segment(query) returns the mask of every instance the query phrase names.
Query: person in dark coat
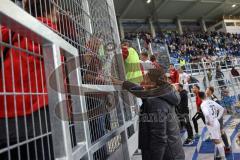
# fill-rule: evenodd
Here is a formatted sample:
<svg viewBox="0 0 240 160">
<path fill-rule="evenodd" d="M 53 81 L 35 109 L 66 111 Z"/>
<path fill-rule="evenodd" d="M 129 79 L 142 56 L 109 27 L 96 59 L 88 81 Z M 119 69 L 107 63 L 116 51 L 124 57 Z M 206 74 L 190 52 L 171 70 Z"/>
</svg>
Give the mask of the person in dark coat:
<svg viewBox="0 0 240 160">
<path fill-rule="evenodd" d="M 222 66 L 218 65 L 216 67 L 216 76 L 215 77 L 217 80 L 219 86 L 222 90 L 225 86 L 224 75 L 222 71 L 221 72 L 221 67 Z"/>
<path fill-rule="evenodd" d="M 235 80 L 236 84 L 240 83 L 237 81 L 240 81 L 240 74 L 237 69 L 234 68 L 236 67 L 232 67 L 231 72 L 232 75 Z"/>
<path fill-rule="evenodd" d="M 173 86 L 166 82 L 163 71 L 158 69 L 150 69 L 140 86 L 137 85 L 128 81 L 123 82 L 114 80 L 112 81 L 116 84 L 122 84 L 123 88 L 127 90 L 137 97 L 142 98 L 143 104 L 141 107 L 139 125 L 139 148 L 142 152 L 142 160 L 184 160 L 185 156 L 180 136 L 180 132 L 178 124 L 178 119 L 175 112 L 175 107 L 180 103 L 180 97 L 178 93 Z"/>
<path fill-rule="evenodd" d="M 189 145 L 193 144 L 193 131 L 190 121 L 189 115 L 188 100 L 188 93 L 187 91 L 183 89 L 183 85 L 181 84 L 176 84 L 176 89 L 180 94 L 181 100 L 177 108 L 178 114 L 180 118 L 179 117 L 181 124 L 181 125 L 185 126 L 185 127 L 187 131 L 188 137 L 184 143 L 184 145 Z"/>
</svg>

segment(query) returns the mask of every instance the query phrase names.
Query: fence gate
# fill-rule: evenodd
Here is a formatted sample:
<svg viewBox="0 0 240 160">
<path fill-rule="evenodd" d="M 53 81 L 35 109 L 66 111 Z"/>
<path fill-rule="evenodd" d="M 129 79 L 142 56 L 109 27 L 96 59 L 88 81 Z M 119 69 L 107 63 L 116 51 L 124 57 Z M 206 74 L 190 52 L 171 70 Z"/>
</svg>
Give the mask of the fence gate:
<svg viewBox="0 0 240 160">
<path fill-rule="evenodd" d="M 94 160 L 117 159 L 129 159 L 137 149 L 137 116 L 134 116 L 132 109 L 135 105 L 132 101 L 133 97 L 111 84 L 111 77 L 125 79 L 125 73 L 120 48 L 120 43 L 113 0 L 0 0 L 0 7 L 0 90 L 0 160 L 42 160 L 57 159 L 78 160 L 87 159 Z"/>
</svg>

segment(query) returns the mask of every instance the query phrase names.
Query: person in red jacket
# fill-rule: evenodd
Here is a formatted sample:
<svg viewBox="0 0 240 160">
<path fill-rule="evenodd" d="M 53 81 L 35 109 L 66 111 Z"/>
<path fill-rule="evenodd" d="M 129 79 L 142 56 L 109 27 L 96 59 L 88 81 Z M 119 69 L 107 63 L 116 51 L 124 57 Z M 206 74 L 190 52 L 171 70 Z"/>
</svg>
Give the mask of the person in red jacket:
<svg viewBox="0 0 240 160">
<path fill-rule="evenodd" d="M 32 142 L 21 145 L 21 152 L 19 156 L 18 152 L 18 148 L 14 147 L 10 151 L 11 159 L 26 159 L 26 158 L 42 160 L 43 159 L 53 159 L 53 155 L 51 147 L 51 137 L 49 133 L 51 131 L 48 112 L 48 98 L 44 65 L 42 49 L 40 45 L 34 42 L 27 37 L 23 37 L 14 31 L 10 31 L 7 27 L 2 26 L 0 31 L 1 41 L 10 44 L 14 47 L 8 48 L 2 44 L 0 49 L 2 53 L 0 69 L 0 94 L 0 106 L 0 128 L 1 132 L 0 141 L 0 149 L 8 148 L 12 146 L 27 140 Z M 52 29 L 57 30 L 56 22 L 57 18 L 56 10 L 53 4 L 48 0 L 36 0 L 25 3 L 25 9 L 40 21 Z M 8 159 L 8 152 L 0 154 L 0 159 L 4 160 Z M 45 17 L 37 17 L 42 15 Z M 36 137 L 43 136 L 40 138 Z"/>
<path fill-rule="evenodd" d="M 170 72 L 170 78 L 172 83 L 174 84 L 179 83 L 179 74 L 177 70 L 175 68 L 173 64 L 170 64 L 169 70 Z"/>
<path fill-rule="evenodd" d="M 196 135 L 194 136 L 197 138 L 199 137 L 198 126 L 197 120 L 198 121 L 199 119 L 203 119 L 202 120 L 205 125 L 205 120 L 202 110 L 201 112 L 201 107 L 202 101 L 200 97 L 199 98 L 200 87 L 198 85 L 194 85 L 192 91 L 195 94 L 196 98 L 197 113 L 193 116 L 192 120 L 193 122 Z"/>
</svg>

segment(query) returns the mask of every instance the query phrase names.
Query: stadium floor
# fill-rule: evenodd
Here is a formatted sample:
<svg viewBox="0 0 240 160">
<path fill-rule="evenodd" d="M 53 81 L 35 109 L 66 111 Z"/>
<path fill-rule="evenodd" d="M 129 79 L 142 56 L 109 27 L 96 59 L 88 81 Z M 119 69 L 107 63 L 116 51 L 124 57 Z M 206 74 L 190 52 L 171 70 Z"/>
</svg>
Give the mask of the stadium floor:
<svg viewBox="0 0 240 160">
<path fill-rule="evenodd" d="M 195 140 L 194 144 L 190 146 L 184 146 L 185 156 L 186 156 L 185 160 L 213 160 L 214 158 L 214 144 L 210 141 L 205 141 L 209 136 L 206 128 L 203 123 L 199 120 L 199 126 L 202 130 L 200 139 L 195 139 Z M 224 127 L 226 132 L 228 136 L 229 142 L 231 142 L 232 151 L 231 153 L 226 155 L 227 160 L 240 160 L 240 147 L 236 143 L 236 137 L 237 135 L 240 131 L 240 118 L 236 118 L 232 116 L 228 115 L 227 114 L 224 118 Z M 133 156 L 132 160 L 141 160 L 141 155 L 138 154 Z M 181 133 L 182 141 L 184 141 L 185 140 L 187 136 L 186 132 L 182 132 L 184 133 Z"/>
</svg>

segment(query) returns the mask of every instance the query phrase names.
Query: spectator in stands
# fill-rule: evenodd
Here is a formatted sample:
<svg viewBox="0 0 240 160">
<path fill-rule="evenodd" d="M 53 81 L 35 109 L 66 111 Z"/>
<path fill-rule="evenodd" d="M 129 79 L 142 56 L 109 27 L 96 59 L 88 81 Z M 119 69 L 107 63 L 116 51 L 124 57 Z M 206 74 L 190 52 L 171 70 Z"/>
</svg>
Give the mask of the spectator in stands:
<svg viewBox="0 0 240 160">
<path fill-rule="evenodd" d="M 224 88 L 225 86 L 224 75 L 222 71 L 221 70 L 221 66 L 218 64 L 216 67 L 216 73 L 215 77 L 217 80 L 218 84 L 220 88 Z"/>
<path fill-rule="evenodd" d="M 188 73 L 184 72 L 185 67 L 182 67 L 178 70 L 180 75 L 179 78 L 180 76 L 180 83 L 187 85 L 188 85 L 188 84 L 190 81 L 190 77 L 191 77 Z"/>
<path fill-rule="evenodd" d="M 212 81 L 212 73 L 211 69 L 208 69 L 207 72 L 207 76 L 209 83 Z M 203 81 L 204 87 L 207 88 L 207 80 L 205 76 L 204 75 Z"/>
<path fill-rule="evenodd" d="M 178 113 L 180 118 L 179 117 L 180 121 L 180 122 L 183 127 L 184 125 L 187 131 L 188 136 L 185 142 L 184 141 L 184 145 L 189 145 L 193 144 L 193 131 L 190 121 L 189 115 L 188 100 L 188 93 L 184 88 L 183 90 L 183 85 L 181 84 L 176 84 L 176 89 L 180 94 L 181 100 L 177 108 Z"/>
<path fill-rule="evenodd" d="M 130 82 L 137 83 L 139 84 L 143 79 L 143 72 L 142 72 L 139 58 L 138 54 L 135 49 L 131 47 L 129 42 L 127 41 L 123 41 L 122 44 L 122 52 L 124 61 L 126 74 L 126 79 L 130 81 Z"/>
<path fill-rule="evenodd" d="M 195 133 L 195 135 L 196 133 L 195 138 L 199 138 L 200 136 L 198 130 L 199 132 L 198 127 L 198 120 L 201 119 L 202 119 L 202 120 L 205 125 L 205 119 L 203 114 L 201 110 L 201 105 L 202 101 L 200 97 L 199 96 L 200 88 L 199 86 L 195 84 L 196 85 L 194 85 L 192 90 L 196 97 L 196 101 L 197 113 L 193 116 L 192 120 L 194 125 Z"/>
<path fill-rule="evenodd" d="M 236 143 L 240 146 L 240 134 L 238 134 L 236 139 Z"/>
<path fill-rule="evenodd" d="M 222 115 L 221 119 L 219 119 L 220 126 L 221 132 L 221 136 L 223 141 L 225 145 L 225 152 L 228 153 L 230 152 L 231 148 L 229 143 L 228 140 L 227 136 L 224 130 L 223 117 Z M 219 104 L 220 104 L 220 102 L 216 96 L 214 94 L 214 87 L 208 87 L 205 93 L 206 93 L 206 96 L 210 99 L 214 101 Z"/>
<path fill-rule="evenodd" d="M 237 78 L 240 82 L 240 74 L 237 69 L 234 68 L 236 67 L 232 67 L 231 71 L 231 75 L 232 75 L 236 82 L 237 83 L 238 83 Z"/>
<path fill-rule="evenodd" d="M 203 33 L 184 33 L 182 36 L 175 32 L 166 32 L 162 33 L 158 33 L 156 38 L 150 41 L 157 43 L 167 42 L 166 43 L 171 56 L 177 59 L 181 59 L 189 62 L 198 62 L 202 60 L 202 59 L 206 62 L 211 62 L 220 59 L 217 57 L 227 55 L 225 59 L 227 65 L 232 65 L 231 55 L 236 56 L 240 56 L 240 46 L 238 42 L 240 41 L 240 37 L 233 34 L 227 33 L 227 34 L 219 32 Z M 146 40 L 145 32 L 140 34 L 138 34 L 140 39 Z M 221 63 L 224 65 L 225 67 L 225 63 Z M 133 32 L 131 35 L 134 36 Z"/>
<path fill-rule="evenodd" d="M 149 56 L 147 52 L 142 52 L 140 57 L 140 61 L 142 68 L 143 66 L 144 75 L 147 74 L 148 70 L 153 68 L 152 62 L 149 60 Z"/>
<path fill-rule="evenodd" d="M 40 160 L 47 159 L 53 159 L 53 155 L 51 142 L 51 137 L 49 133 L 51 130 L 48 109 L 48 100 L 44 63 L 43 59 L 41 57 L 43 54 L 39 44 L 35 43 L 27 37 L 23 37 L 3 26 L 1 28 L 1 35 L 2 41 L 13 45 L 14 47 L 9 48 L 5 46 L 1 46 L 0 50 L 2 50 L 4 56 L 0 58 L 3 64 L 0 68 L 0 92 L 9 93 L 9 96 L 0 95 L 0 128 L 1 132 L 0 141 L 0 147 L 1 149 L 10 147 L 27 140 L 32 142 L 24 144 L 20 147 L 21 155 L 18 154 L 18 148 L 11 149 L 10 155 L 12 160 L 19 159 L 36 159 Z M 26 3 L 25 9 L 39 20 L 52 29 L 56 30 L 57 14 L 56 9 L 52 3 L 48 0 L 36 0 L 34 1 L 30 1 Z M 0 153 L 0 160 L 8 160 L 8 153 Z M 20 93 L 17 97 L 14 93 Z M 22 48 L 20 50 L 14 48 Z M 42 136 L 41 139 L 37 137 Z M 38 17 L 42 15 L 44 17 Z M 8 139 L 10 144 L 8 145 Z"/>
<path fill-rule="evenodd" d="M 235 69 L 235 67 L 232 67 L 231 72 L 232 76 L 235 77 L 239 77 L 240 75 L 238 71 L 238 70 Z"/>
<path fill-rule="evenodd" d="M 153 66 L 154 66 L 155 69 L 160 69 L 161 67 L 159 63 L 157 61 L 155 55 L 151 55 L 150 57 L 150 61 L 151 61 Z"/>
<path fill-rule="evenodd" d="M 179 83 L 179 72 L 175 69 L 174 64 L 170 64 L 170 65 L 169 69 L 171 82 L 174 84 Z"/>
<path fill-rule="evenodd" d="M 139 86 L 135 84 L 128 81 L 123 82 L 113 78 L 113 83 L 121 85 L 127 90 L 136 96 L 143 99 L 143 104 L 141 107 L 139 126 L 139 147 L 142 152 L 142 159 L 145 160 L 184 160 L 185 157 L 183 149 L 176 115 L 175 110 L 175 106 L 179 104 L 180 100 L 180 97 L 176 90 L 170 84 L 166 82 L 166 78 L 163 70 L 155 69 L 150 69 L 146 76 L 144 78 L 143 85 Z"/>
</svg>

